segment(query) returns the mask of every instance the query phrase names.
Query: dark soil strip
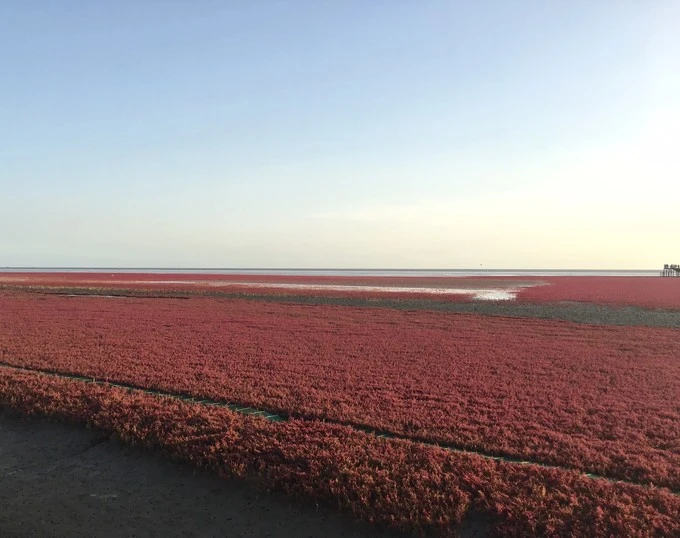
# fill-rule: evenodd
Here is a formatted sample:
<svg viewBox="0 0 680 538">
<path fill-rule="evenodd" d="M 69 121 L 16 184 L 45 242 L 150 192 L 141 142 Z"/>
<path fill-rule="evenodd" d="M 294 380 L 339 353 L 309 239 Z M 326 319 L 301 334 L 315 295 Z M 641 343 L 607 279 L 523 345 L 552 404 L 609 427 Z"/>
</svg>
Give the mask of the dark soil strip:
<svg viewBox="0 0 680 538">
<path fill-rule="evenodd" d="M 60 372 L 12 365 L 0 361 L 0 368 L 4 368 L 90 383 L 115 387 L 131 391 L 138 391 L 160 397 L 171 398 L 201 405 L 224 407 L 234 412 L 247 415 L 260 416 L 270 421 L 279 422 L 294 418 L 298 420 L 322 420 L 330 424 L 349 427 L 377 437 L 417 443 L 459 453 L 475 455 L 486 459 L 522 465 L 534 465 L 545 468 L 581 472 L 576 469 L 487 453 L 461 448 L 453 445 L 439 444 L 423 439 L 415 438 L 376 429 L 366 425 L 319 418 L 298 416 L 292 417 L 238 404 L 215 400 L 198 398 L 186 395 L 151 389 L 133 385 L 100 380 L 89 377 L 60 373 Z M 587 478 L 625 483 L 643 487 L 651 487 L 647 484 L 589 473 L 583 473 Z M 675 495 L 680 495 L 680 491 L 670 491 Z"/>
<path fill-rule="evenodd" d="M 123 536 L 150 537 L 188 537 L 213 536 L 293 538 L 311 536 L 330 538 L 362 537 L 405 538 L 410 535 L 358 522 L 350 515 L 329 507 L 292 501 L 281 494 L 264 493 L 242 480 L 221 478 L 208 471 L 201 471 L 184 464 L 146 452 L 82 427 L 36 419 L 27 420 L 16 414 L 0 411 L 0 528 L 4 538 L 35 536 L 79 538 L 115 538 Z M 461 526 L 461 536 L 480 536 L 469 523 L 467 535 Z"/>
<path fill-rule="evenodd" d="M 545 303 L 540 304 L 511 301 L 487 301 L 465 302 L 441 301 L 422 299 L 343 298 L 295 296 L 243 296 L 238 298 L 264 301 L 314 305 L 315 304 L 361 307 L 378 307 L 405 310 L 419 310 L 510 317 L 518 317 L 568 321 L 577 323 L 595 325 L 640 326 L 667 328 L 680 328 L 680 311 L 652 310 L 630 306 L 617 307 L 576 302 Z"/>
</svg>

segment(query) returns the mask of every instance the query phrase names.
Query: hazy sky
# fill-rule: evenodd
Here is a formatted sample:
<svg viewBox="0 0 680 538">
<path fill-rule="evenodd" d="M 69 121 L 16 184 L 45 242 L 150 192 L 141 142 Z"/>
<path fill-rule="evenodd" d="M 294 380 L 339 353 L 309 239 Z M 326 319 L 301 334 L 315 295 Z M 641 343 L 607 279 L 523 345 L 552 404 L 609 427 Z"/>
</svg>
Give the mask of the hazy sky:
<svg viewBox="0 0 680 538">
<path fill-rule="evenodd" d="M 680 202 L 680 2 L 653 0 L 419 2 L 415 1 L 87 1 L 5 1 L 0 4 L 0 266 L 342 267 L 655 269 L 680 259 L 677 211 Z"/>
</svg>

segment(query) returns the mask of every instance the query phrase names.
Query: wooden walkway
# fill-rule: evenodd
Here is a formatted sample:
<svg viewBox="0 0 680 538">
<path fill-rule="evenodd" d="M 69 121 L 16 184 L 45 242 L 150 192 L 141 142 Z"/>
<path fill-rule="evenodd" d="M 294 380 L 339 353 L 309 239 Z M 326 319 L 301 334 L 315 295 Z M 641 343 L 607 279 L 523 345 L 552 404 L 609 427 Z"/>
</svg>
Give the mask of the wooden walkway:
<svg viewBox="0 0 680 538">
<path fill-rule="evenodd" d="M 666 277 L 680 277 L 680 264 L 665 264 L 662 273 L 661 271 L 661 276 Z"/>
</svg>

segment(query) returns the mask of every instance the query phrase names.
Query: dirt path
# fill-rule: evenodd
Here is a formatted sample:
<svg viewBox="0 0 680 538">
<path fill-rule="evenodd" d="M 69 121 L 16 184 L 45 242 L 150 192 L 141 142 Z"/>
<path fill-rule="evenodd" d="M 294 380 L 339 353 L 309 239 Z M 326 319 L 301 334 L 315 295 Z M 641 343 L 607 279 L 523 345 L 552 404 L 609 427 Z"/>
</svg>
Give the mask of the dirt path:
<svg viewBox="0 0 680 538">
<path fill-rule="evenodd" d="M 4 538 L 45 536 L 58 537 L 168 537 L 181 536 L 220 537 L 347 537 L 400 536 L 356 523 L 349 516 L 319 508 L 298 506 L 282 498 L 257 492 L 240 482 L 223 480 L 100 437 L 97 433 L 81 428 L 33 420 L 28 421 L 0 412 L 0 533 Z"/>
</svg>

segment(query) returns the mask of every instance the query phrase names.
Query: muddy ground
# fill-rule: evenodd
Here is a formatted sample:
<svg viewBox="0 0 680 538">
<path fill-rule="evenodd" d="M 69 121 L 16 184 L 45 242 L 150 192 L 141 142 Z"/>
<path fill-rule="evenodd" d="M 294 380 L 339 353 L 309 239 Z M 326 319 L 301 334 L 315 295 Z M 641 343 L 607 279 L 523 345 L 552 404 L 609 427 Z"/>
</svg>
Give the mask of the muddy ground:
<svg viewBox="0 0 680 538">
<path fill-rule="evenodd" d="M 322 536 L 326 538 L 379 536 L 388 537 L 400 535 L 355 522 L 350 516 L 325 509 L 295 504 L 278 496 L 260 493 L 237 480 L 228 481 L 99 436 L 96 432 L 79 427 L 36 420 L 27 420 L 5 413 L 0 415 L 0 532 L 3 537 L 149 537 L 156 536 L 303 537 Z"/>
<path fill-rule="evenodd" d="M 442 301 L 423 299 L 344 298 L 297 296 L 247 296 L 242 298 L 264 301 L 285 302 L 300 304 L 322 304 L 367 307 L 392 308 L 406 310 L 420 310 L 498 316 L 523 317 L 569 321 L 579 323 L 599 325 L 641 326 L 675 328 L 680 328 L 680 311 L 674 311 L 658 309 L 650 309 L 634 306 L 610 306 L 579 302 L 562 302 L 538 304 L 512 301 L 486 301 L 464 302 Z"/>
<path fill-rule="evenodd" d="M 248 537 L 297 538 L 402 537 L 407 535 L 376 528 L 354 520 L 350 515 L 324 508 L 297 503 L 278 495 L 259 492 L 241 481 L 224 479 L 122 444 L 83 427 L 52 423 L 42 420 L 21 418 L 14 414 L 0 411 L 0 535 L 5 538 L 44 537 Z M 471 522 L 459 529 L 464 537 L 474 538 L 486 536 L 487 526 L 482 522 Z"/>
</svg>

